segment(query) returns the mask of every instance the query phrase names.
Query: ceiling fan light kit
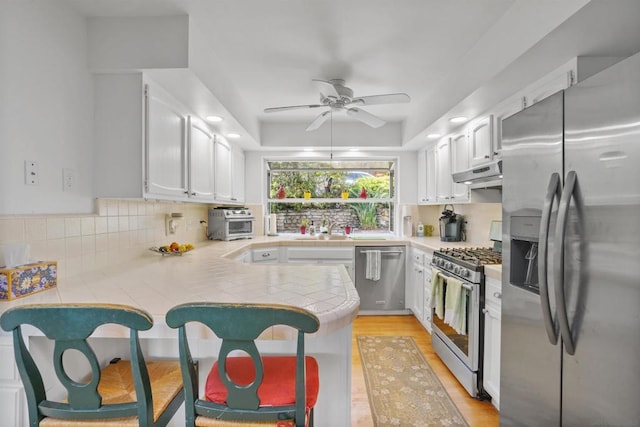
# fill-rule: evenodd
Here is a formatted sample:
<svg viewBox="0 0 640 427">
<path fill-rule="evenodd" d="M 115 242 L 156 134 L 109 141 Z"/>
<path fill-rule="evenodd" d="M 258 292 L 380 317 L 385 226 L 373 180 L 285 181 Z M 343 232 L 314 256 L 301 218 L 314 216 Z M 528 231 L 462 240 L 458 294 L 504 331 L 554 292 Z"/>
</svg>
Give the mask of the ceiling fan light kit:
<svg viewBox="0 0 640 427">
<path fill-rule="evenodd" d="M 292 110 L 297 109 L 309 109 L 323 107 L 327 107 L 330 109 L 323 112 L 313 120 L 305 131 L 310 131 L 318 129 L 325 121 L 329 119 L 331 111 L 346 111 L 347 115 L 371 127 L 376 128 L 383 126 L 386 122 L 382 119 L 358 107 L 373 105 L 402 103 L 406 103 L 410 102 L 410 96 L 404 93 L 397 93 L 367 96 L 354 98 L 352 89 L 345 86 L 345 81 L 341 79 L 334 79 L 327 81 L 316 79 L 312 82 L 318 87 L 320 94 L 320 100 L 321 104 L 314 104 L 287 106 L 266 108 L 263 112 L 268 113 Z"/>
</svg>

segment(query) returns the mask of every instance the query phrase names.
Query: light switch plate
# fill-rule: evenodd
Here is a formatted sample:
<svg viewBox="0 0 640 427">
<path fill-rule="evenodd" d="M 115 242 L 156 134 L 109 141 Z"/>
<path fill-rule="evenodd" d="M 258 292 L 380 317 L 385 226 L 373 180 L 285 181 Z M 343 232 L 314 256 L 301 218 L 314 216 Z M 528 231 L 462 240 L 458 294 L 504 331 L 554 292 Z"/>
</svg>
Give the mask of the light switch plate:
<svg viewBox="0 0 640 427">
<path fill-rule="evenodd" d="M 74 188 L 76 184 L 76 181 L 75 170 L 68 168 L 64 168 L 63 171 L 63 191 L 68 191 Z"/>
<path fill-rule="evenodd" d="M 25 167 L 24 171 L 25 179 L 25 185 L 38 185 L 39 174 L 38 171 L 38 166 L 36 162 L 32 161 L 25 160 Z"/>
</svg>

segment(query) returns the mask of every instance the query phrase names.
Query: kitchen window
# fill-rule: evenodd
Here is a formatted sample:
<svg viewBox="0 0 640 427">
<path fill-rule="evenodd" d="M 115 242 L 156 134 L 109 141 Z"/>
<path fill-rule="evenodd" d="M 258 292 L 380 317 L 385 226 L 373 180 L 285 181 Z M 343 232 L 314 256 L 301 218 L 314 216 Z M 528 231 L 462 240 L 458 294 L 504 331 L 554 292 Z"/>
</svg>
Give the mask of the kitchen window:
<svg viewBox="0 0 640 427">
<path fill-rule="evenodd" d="M 396 203 L 396 188 L 395 162 L 391 160 L 379 161 L 267 161 L 267 212 L 277 216 L 277 229 L 279 233 L 300 233 L 300 226 L 313 224 L 318 231 L 323 223 L 334 225 L 332 232 L 343 232 L 346 225 L 354 233 L 392 233 L 394 229 L 394 207 Z"/>
</svg>

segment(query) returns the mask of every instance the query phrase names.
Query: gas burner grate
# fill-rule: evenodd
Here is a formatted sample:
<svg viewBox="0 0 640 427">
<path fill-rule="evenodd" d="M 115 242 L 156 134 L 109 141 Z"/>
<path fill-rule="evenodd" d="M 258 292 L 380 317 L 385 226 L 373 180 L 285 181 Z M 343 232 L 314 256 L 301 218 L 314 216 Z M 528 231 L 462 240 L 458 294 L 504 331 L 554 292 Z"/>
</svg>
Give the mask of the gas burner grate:
<svg viewBox="0 0 640 427">
<path fill-rule="evenodd" d="M 439 252 L 446 256 L 453 258 L 454 260 L 458 260 L 477 265 L 492 265 L 501 264 L 501 253 L 490 248 L 477 247 L 479 248 L 441 248 Z"/>
</svg>

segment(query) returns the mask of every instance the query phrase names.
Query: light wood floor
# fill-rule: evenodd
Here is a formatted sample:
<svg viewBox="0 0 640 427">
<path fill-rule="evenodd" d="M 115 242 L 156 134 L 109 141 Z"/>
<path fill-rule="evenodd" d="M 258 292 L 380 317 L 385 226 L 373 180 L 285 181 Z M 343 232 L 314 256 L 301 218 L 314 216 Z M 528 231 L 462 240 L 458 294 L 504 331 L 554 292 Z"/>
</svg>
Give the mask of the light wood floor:
<svg viewBox="0 0 640 427">
<path fill-rule="evenodd" d="M 490 402 L 477 400 L 469 395 L 438 357 L 432 347 L 430 335 L 414 317 L 410 316 L 359 316 L 353 324 L 352 359 L 352 404 L 351 427 L 362 427 L 373 426 L 361 363 L 356 341 L 356 335 L 397 335 L 412 336 L 428 362 L 444 386 L 454 402 L 471 427 L 485 427 L 498 426 L 499 422 L 498 412 Z"/>
</svg>

